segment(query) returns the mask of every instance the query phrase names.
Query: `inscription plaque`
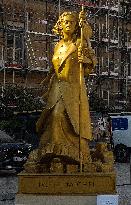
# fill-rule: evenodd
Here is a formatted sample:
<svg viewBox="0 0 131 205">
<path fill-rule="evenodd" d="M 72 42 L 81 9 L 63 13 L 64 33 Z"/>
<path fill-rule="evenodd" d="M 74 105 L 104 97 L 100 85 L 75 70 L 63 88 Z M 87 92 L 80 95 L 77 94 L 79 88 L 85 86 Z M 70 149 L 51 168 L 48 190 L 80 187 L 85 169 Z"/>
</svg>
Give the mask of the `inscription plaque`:
<svg viewBox="0 0 131 205">
<path fill-rule="evenodd" d="M 59 175 L 31 174 L 20 174 L 19 177 L 19 193 L 27 194 L 99 194 L 106 193 L 110 194 L 116 192 L 115 187 L 115 174 L 113 173 L 106 174 L 102 173 L 98 173 L 94 174 L 89 174 L 63 175 Z"/>
</svg>

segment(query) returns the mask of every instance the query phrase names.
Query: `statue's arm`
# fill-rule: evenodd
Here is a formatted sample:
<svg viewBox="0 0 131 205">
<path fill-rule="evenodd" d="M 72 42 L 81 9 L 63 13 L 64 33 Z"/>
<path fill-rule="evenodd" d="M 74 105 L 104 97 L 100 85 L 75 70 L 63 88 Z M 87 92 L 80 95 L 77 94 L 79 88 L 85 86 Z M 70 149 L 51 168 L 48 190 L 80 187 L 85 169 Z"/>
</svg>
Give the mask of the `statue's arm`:
<svg viewBox="0 0 131 205">
<path fill-rule="evenodd" d="M 88 22 L 86 21 L 83 26 L 83 31 L 84 39 L 88 40 L 86 39 L 89 38 L 89 40 L 92 36 L 92 32 L 93 34 L 92 29 Z"/>
<path fill-rule="evenodd" d="M 83 47 L 81 47 L 81 44 L 79 44 L 78 49 L 78 61 L 81 63 L 83 63 L 84 71 L 85 71 L 85 75 L 88 75 L 93 72 L 94 69 L 97 63 L 97 58 L 96 58 L 94 50 L 93 50 L 89 41 L 89 38 L 88 40 L 88 44 L 86 40 L 84 40 L 83 45 Z M 80 42 L 79 40 L 78 42 Z"/>
<path fill-rule="evenodd" d="M 82 25 L 83 42 L 80 42 L 78 49 L 78 60 L 79 62 L 83 63 L 83 67 L 85 68 L 85 75 L 89 75 L 94 69 L 97 63 L 97 59 L 95 55 L 95 53 L 91 46 L 90 38 L 92 37 L 92 29 L 90 25 L 86 19 L 85 13 L 82 10 L 79 15 L 80 23 L 80 28 Z M 79 47 L 81 51 L 82 52 L 79 52 Z M 82 48 L 81 46 L 82 44 Z M 79 54 L 80 53 L 80 56 Z"/>
<path fill-rule="evenodd" d="M 88 75 L 93 72 L 95 67 L 97 63 L 97 59 L 94 51 L 92 48 L 93 47 L 88 47 L 87 49 L 86 47 L 85 54 L 87 60 L 84 64 L 85 75 Z"/>
</svg>

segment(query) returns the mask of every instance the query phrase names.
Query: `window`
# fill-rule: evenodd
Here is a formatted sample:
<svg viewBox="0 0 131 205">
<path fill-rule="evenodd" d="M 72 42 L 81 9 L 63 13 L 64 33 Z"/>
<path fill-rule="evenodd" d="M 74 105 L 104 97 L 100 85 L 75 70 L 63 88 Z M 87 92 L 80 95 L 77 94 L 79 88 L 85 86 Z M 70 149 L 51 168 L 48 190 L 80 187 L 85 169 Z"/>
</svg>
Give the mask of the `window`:
<svg viewBox="0 0 131 205">
<path fill-rule="evenodd" d="M 17 64 L 21 64 L 22 66 L 23 62 L 23 54 L 24 50 L 23 41 L 23 33 L 16 31 L 17 32 L 13 31 L 9 31 L 7 34 L 7 64 L 13 64 L 11 63 Z"/>
</svg>

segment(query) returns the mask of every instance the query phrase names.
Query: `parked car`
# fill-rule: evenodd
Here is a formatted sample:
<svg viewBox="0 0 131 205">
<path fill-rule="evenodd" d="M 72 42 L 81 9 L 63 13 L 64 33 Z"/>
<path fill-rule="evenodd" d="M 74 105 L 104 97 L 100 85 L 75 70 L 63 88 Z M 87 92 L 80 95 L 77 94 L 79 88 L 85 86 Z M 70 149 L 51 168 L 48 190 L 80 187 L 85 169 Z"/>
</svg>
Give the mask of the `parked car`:
<svg viewBox="0 0 131 205">
<path fill-rule="evenodd" d="M 23 170 L 23 166 L 27 159 L 29 154 L 33 149 L 33 146 L 31 144 L 25 143 L 4 143 L 0 144 L 0 171 L 5 170 L 14 170 L 18 173 Z"/>
<path fill-rule="evenodd" d="M 111 119 L 112 123 L 112 139 L 114 146 L 114 150 L 115 160 L 118 162 L 128 162 L 130 161 L 131 145 L 131 113 L 116 113 L 114 114 L 110 114 Z"/>
</svg>

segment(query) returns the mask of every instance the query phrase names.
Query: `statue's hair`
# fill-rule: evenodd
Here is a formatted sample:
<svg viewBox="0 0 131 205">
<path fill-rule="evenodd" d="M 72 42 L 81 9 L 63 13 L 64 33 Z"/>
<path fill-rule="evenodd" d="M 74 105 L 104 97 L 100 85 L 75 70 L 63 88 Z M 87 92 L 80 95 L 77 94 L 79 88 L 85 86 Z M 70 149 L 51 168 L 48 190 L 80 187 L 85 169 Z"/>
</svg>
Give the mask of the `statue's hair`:
<svg viewBox="0 0 131 205">
<path fill-rule="evenodd" d="M 79 17 L 78 13 L 74 12 L 65 12 L 61 15 L 60 16 L 53 29 L 53 32 L 58 35 L 62 36 L 63 35 L 61 23 L 63 20 L 65 15 L 66 16 L 70 15 L 75 19 L 76 23 L 76 27 L 75 34 L 78 36 L 80 36 L 80 32 L 79 21 Z"/>
</svg>

